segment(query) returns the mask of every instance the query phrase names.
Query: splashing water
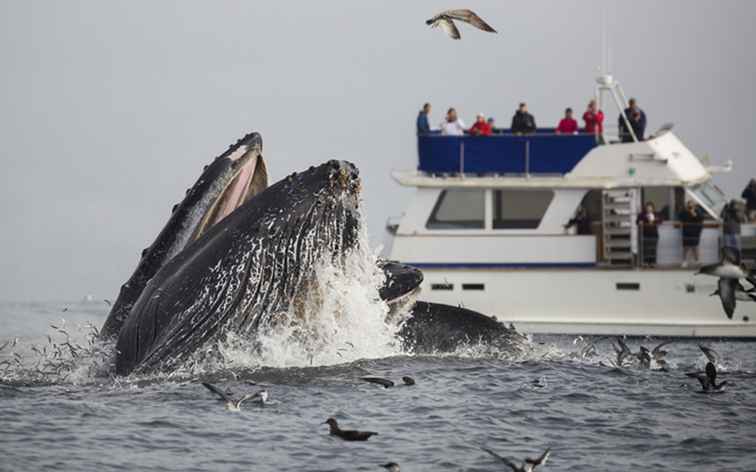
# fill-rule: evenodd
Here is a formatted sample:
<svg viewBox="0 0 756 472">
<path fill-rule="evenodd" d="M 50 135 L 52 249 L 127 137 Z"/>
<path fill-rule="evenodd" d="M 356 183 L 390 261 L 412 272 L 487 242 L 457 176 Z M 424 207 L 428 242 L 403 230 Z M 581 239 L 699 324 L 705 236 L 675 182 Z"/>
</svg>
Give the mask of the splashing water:
<svg viewBox="0 0 756 472">
<path fill-rule="evenodd" d="M 330 261 L 321 262 L 316 265 L 314 283 L 310 286 L 305 300 L 279 317 L 285 321 L 258 333 L 252 341 L 231 334 L 218 347 L 224 368 L 275 367 L 279 368 L 329 365 L 344 363 L 366 358 L 380 358 L 403 353 L 396 335 L 403 317 L 388 317 L 389 307 L 378 295 L 378 289 L 384 281 L 384 274 L 376 265 L 378 251 L 370 249 L 365 228 L 360 230 L 358 246 L 337 263 Z"/>
</svg>

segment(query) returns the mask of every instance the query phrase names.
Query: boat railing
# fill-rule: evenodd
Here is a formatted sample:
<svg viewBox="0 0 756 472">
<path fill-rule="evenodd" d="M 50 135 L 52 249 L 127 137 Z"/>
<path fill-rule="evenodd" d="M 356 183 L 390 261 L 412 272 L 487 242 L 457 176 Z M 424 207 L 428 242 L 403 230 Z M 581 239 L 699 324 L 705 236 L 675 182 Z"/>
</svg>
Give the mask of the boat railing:
<svg viewBox="0 0 756 472">
<path fill-rule="evenodd" d="M 572 134 L 557 134 L 551 129 L 544 129 L 530 134 L 516 134 L 502 132 L 488 136 L 452 136 L 432 134 L 418 136 L 418 170 L 429 174 L 528 175 L 563 175 L 571 171 L 589 151 L 597 145 L 595 135 L 586 133 Z"/>
</svg>

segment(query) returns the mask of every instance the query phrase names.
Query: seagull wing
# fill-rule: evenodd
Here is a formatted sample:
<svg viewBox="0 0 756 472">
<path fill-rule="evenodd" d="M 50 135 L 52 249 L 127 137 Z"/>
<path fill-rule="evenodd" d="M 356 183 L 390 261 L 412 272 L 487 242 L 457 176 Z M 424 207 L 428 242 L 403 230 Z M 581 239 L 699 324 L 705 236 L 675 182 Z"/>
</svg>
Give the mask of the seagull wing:
<svg viewBox="0 0 756 472">
<path fill-rule="evenodd" d="M 665 351 L 661 351 L 661 348 L 672 343 L 672 340 L 668 340 L 659 344 L 655 347 L 653 348 L 652 353 L 653 354 L 655 358 L 657 358 L 665 356 L 667 352 Z"/>
<path fill-rule="evenodd" d="M 508 459 L 504 457 L 503 457 L 491 450 L 486 448 L 481 448 L 481 449 L 489 454 L 501 462 L 502 462 L 510 467 L 513 471 L 517 472 L 521 470 L 521 468 L 515 464 L 513 463 Z"/>
<path fill-rule="evenodd" d="M 227 402 L 232 401 L 232 399 L 224 392 L 212 384 L 203 382 L 202 385 L 209 390 L 217 395 L 223 400 Z"/>
<path fill-rule="evenodd" d="M 438 22 L 439 26 L 453 39 L 458 40 L 461 38 L 461 34 L 452 20 L 446 19 L 439 19 Z"/>
<path fill-rule="evenodd" d="M 539 458 L 535 459 L 530 458 L 526 458 L 525 462 L 532 465 L 534 469 L 535 467 L 536 466 L 541 465 L 546 463 L 550 455 L 550 448 L 547 448 L 544 452 Z"/>
<path fill-rule="evenodd" d="M 719 355 L 715 350 L 706 346 L 700 345 L 699 346 L 700 350 L 704 353 L 708 360 L 714 364 L 717 364 L 720 356 Z"/>
<path fill-rule="evenodd" d="M 496 33 L 496 30 L 488 24 L 474 12 L 468 9 L 457 9 L 455 10 L 449 10 L 443 13 L 447 16 L 453 19 L 463 21 L 479 29 L 484 31 Z"/>
<path fill-rule="evenodd" d="M 728 318 L 732 319 L 734 312 L 736 303 L 735 298 L 735 284 L 738 283 L 737 279 L 730 279 L 720 278 L 718 281 L 719 295 L 723 308 Z"/>
<path fill-rule="evenodd" d="M 248 400 L 255 398 L 259 396 L 259 391 L 258 393 L 250 394 L 246 394 L 239 399 L 235 404 L 237 408 L 241 408 L 241 405 Z"/>
</svg>

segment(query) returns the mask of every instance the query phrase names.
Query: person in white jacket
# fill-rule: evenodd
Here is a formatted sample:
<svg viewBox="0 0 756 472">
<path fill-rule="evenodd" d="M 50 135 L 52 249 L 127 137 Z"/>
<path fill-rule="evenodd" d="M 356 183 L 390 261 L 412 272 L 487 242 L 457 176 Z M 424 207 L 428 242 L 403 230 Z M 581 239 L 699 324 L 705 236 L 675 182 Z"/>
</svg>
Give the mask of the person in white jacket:
<svg viewBox="0 0 756 472">
<path fill-rule="evenodd" d="M 453 107 L 448 109 L 445 121 L 441 123 L 440 127 L 442 135 L 459 136 L 463 136 L 465 128 L 464 123 L 458 118 L 456 110 Z"/>
</svg>

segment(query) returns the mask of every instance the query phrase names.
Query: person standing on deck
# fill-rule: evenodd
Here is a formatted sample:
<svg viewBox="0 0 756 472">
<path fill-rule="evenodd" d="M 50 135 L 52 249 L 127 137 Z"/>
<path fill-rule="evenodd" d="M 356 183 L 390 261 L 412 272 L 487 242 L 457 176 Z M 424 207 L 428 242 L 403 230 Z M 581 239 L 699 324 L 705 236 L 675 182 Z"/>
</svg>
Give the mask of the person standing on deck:
<svg viewBox="0 0 756 472">
<path fill-rule="evenodd" d="M 536 131 L 536 124 L 533 115 L 528 112 L 527 103 L 521 102 L 515 114 L 512 119 L 511 128 L 511 132 L 514 134 L 524 134 L 531 133 Z"/>
<path fill-rule="evenodd" d="M 678 217 L 682 225 L 683 257 L 682 267 L 685 268 L 688 266 L 689 254 L 691 254 L 694 263 L 698 265 L 699 259 L 699 252 L 698 248 L 703 227 L 703 214 L 700 208 L 693 200 L 687 202 L 686 208 L 678 215 Z"/>
<path fill-rule="evenodd" d="M 636 223 L 642 228 L 640 232 L 642 240 L 641 243 L 643 260 L 643 264 L 649 267 L 656 266 L 656 261 L 658 241 L 659 237 L 658 232 L 658 226 L 661 222 L 661 218 L 657 214 L 653 202 L 647 202 L 644 211 L 638 215 Z"/>
<path fill-rule="evenodd" d="M 602 111 L 598 109 L 597 105 L 595 100 L 591 100 L 588 105 L 587 109 L 582 117 L 585 123 L 584 132 L 595 135 L 600 138 L 603 134 L 603 127 L 604 115 Z"/>
<path fill-rule="evenodd" d="M 723 248 L 728 248 L 735 253 L 739 263 L 741 252 L 740 237 L 742 217 L 737 200 L 733 199 L 729 203 L 725 205 L 721 213 L 723 236 Z"/>
<path fill-rule="evenodd" d="M 431 130 L 429 122 L 429 116 L 431 109 L 431 103 L 425 103 L 422 108 L 418 115 L 416 122 L 416 128 L 418 136 L 430 134 Z"/>
<path fill-rule="evenodd" d="M 747 218 L 750 222 L 756 220 L 756 179 L 752 178 L 740 196 L 746 201 Z"/>
<path fill-rule="evenodd" d="M 459 119 L 456 111 L 453 107 L 448 109 L 445 121 L 441 123 L 441 134 L 451 136 L 463 136 L 465 129 L 464 123 Z"/>
<path fill-rule="evenodd" d="M 624 111 L 624 117 L 621 114 L 618 119 L 618 125 L 622 142 L 633 142 L 633 138 L 632 135 L 628 129 L 625 120 L 626 117 L 634 134 L 638 141 L 643 141 L 646 125 L 646 116 L 644 111 L 638 106 L 635 98 L 631 98 L 628 102 L 628 107 Z"/>
<path fill-rule="evenodd" d="M 573 117 L 573 110 L 570 108 L 566 108 L 564 118 L 561 119 L 555 131 L 558 134 L 576 134 L 578 131 L 578 125 L 577 121 Z"/>
</svg>

